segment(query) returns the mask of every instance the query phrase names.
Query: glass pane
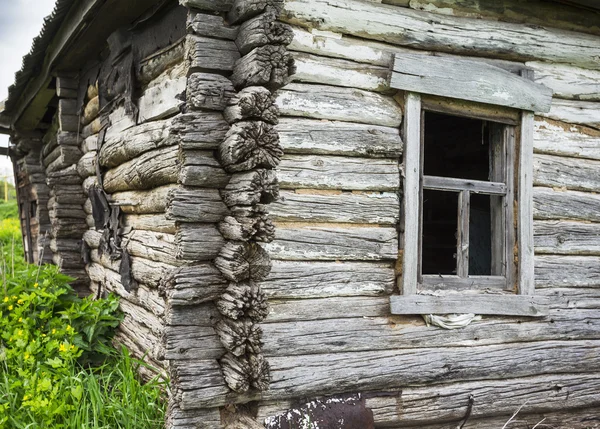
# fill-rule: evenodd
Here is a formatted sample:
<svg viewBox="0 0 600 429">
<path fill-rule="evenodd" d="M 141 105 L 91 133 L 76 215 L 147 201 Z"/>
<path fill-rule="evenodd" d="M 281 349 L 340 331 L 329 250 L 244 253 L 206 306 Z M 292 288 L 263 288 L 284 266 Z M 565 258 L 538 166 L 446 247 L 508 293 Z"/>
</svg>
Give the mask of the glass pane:
<svg viewBox="0 0 600 429">
<path fill-rule="evenodd" d="M 491 233 L 491 216 L 490 195 L 485 195 L 471 194 L 471 198 L 469 226 L 469 275 L 491 275 L 492 268 Z"/>
<path fill-rule="evenodd" d="M 422 243 L 422 274 L 456 274 L 457 229 L 458 221 L 458 193 L 427 190 L 423 190 L 423 220 Z"/>
<path fill-rule="evenodd" d="M 489 134 L 486 121 L 442 114 L 426 111 L 424 123 L 424 155 L 423 159 L 424 175 L 447 177 L 488 181 L 490 173 L 490 153 Z"/>
</svg>

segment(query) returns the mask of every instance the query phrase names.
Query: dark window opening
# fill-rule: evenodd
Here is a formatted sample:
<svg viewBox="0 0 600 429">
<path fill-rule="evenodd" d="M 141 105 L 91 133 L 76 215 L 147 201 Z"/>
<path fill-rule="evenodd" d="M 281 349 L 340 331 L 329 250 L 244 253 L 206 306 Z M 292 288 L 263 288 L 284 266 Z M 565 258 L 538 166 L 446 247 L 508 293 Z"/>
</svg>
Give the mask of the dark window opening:
<svg viewBox="0 0 600 429">
<path fill-rule="evenodd" d="M 461 277 L 499 275 L 501 260 L 493 260 L 502 256 L 492 249 L 494 237 L 498 238 L 504 232 L 499 228 L 493 229 L 493 220 L 501 216 L 503 195 L 487 195 L 484 188 L 477 188 L 472 181 L 488 182 L 494 176 L 494 182 L 504 182 L 496 178 L 491 166 L 502 151 L 496 150 L 495 155 L 492 146 L 498 144 L 491 136 L 491 128 L 495 125 L 486 121 L 430 112 L 425 112 L 423 128 L 423 177 L 432 176 L 445 179 L 423 182 L 422 208 L 421 273 L 425 275 L 457 275 Z"/>
<path fill-rule="evenodd" d="M 35 218 L 37 215 L 37 201 L 35 200 L 30 202 L 30 216 L 31 218 Z"/>
</svg>

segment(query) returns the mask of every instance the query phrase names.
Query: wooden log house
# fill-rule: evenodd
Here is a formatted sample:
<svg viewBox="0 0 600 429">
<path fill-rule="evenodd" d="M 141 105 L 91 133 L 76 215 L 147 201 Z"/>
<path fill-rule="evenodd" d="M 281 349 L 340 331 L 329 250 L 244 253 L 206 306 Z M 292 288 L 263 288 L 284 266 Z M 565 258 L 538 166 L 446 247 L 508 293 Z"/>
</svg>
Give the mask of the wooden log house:
<svg viewBox="0 0 600 429">
<path fill-rule="evenodd" d="M 60 265 L 81 295 L 118 293 L 125 316 L 116 339 L 170 378 L 168 429 L 283 428 L 359 429 L 378 428 L 500 428 L 520 409 L 507 428 L 600 428 L 600 27 L 600 8 L 595 1 L 447 0 L 59 0 L 19 72 L 0 116 L 0 131 L 10 134 L 27 260 Z"/>
</svg>

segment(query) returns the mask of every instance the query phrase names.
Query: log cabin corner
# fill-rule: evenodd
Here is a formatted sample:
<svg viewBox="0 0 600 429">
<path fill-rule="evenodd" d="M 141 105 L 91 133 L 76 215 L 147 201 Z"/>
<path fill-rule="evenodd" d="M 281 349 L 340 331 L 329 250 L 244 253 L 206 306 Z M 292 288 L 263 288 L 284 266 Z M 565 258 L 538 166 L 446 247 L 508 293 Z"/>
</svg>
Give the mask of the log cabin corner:
<svg viewBox="0 0 600 429">
<path fill-rule="evenodd" d="M 443 0 L 59 0 L 23 63 L 0 114 L 0 132 L 10 134 L 26 257 L 31 263 L 53 263 L 75 279 L 74 286 L 80 295 L 118 293 L 125 316 L 116 339 L 170 378 L 168 429 L 266 428 L 270 429 L 467 428 L 498 429 L 521 407 L 507 428 L 600 428 L 600 124 L 600 8 L 595 1 Z"/>
</svg>

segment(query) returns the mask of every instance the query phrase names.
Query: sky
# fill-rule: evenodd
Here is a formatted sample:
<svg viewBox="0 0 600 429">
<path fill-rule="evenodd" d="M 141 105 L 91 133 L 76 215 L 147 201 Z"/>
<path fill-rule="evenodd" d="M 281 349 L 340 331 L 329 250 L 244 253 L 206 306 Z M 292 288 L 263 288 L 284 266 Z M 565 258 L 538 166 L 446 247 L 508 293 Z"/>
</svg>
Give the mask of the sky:
<svg viewBox="0 0 600 429">
<path fill-rule="evenodd" d="M 14 74 L 21 68 L 23 56 L 29 52 L 34 38 L 39 34 L 42 28 L 44 18 L 51 13 L 54 7 L 55 0 L 0 0 L 0 100 L 4 100 L 8 95 L 8 87 L 14 83 Z M 9 157 L 0 156 L 0 176 L 12 176 L 12 168 Z M 0 134 L 0 146 L 4 147 L 8 146 L 8 137 Z"/>
</svg>

